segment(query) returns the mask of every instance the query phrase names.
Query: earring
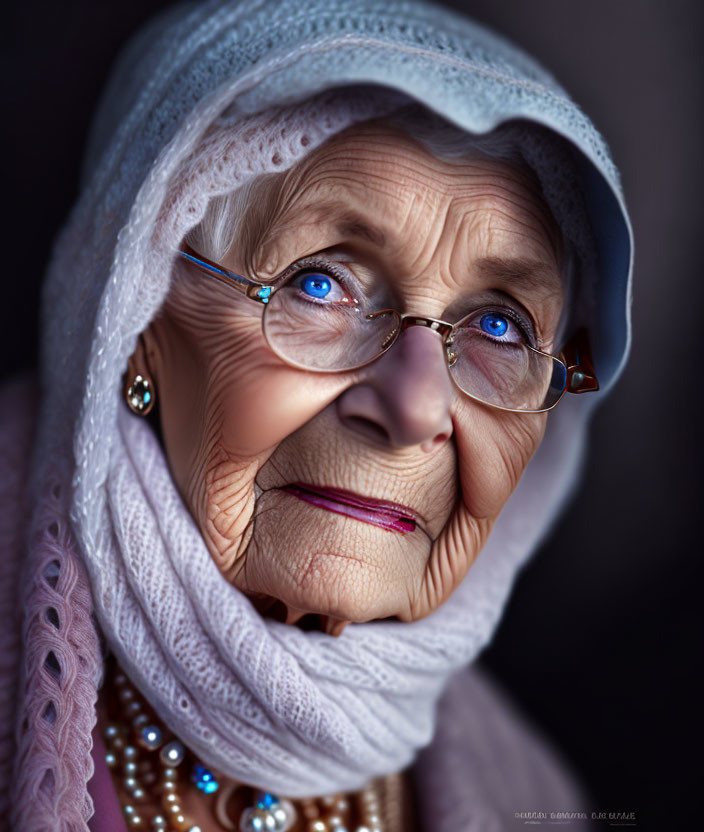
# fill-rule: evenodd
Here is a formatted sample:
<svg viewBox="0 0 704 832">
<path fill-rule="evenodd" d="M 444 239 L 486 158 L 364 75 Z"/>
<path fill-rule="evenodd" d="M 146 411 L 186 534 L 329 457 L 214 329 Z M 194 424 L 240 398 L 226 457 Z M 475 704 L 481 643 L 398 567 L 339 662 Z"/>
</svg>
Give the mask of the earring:
<svg viewBox="0 0 704 832">
<path fill-rule="evenodd" d="M 154 406 L 155 396 L 153 385 L 147 377 L 137 374 L 129 385 L 126 390 L 126 400 L 128 405 L 133 412 L 139 415 L 146 416 Z"/>
</svg>

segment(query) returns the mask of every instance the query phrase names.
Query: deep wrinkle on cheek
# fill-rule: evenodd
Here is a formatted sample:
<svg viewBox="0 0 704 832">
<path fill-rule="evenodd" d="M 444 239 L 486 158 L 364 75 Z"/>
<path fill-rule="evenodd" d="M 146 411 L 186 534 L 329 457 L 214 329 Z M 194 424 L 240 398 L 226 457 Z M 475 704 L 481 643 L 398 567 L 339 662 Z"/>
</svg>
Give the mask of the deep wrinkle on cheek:
<svg viewBox="0 0 704 832">
<path fill-rule="evenodd" d="M 546 414 L 524 414 L 502 413 L 497 417 L 485 405 L 463 398 L 453 410 L 453 438 L 456 449 L 458 489 L 461 504 L 475 520 L 493 525 L 503 506 L 515 488 L 528 462 L 540 444 L 546 423 Z"/>
</svg>

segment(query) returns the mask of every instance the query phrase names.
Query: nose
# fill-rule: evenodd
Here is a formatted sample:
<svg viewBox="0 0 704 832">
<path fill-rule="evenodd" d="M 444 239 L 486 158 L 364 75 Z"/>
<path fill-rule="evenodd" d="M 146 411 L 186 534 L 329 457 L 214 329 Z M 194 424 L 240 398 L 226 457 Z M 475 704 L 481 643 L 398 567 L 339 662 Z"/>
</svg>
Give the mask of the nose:
<svg viewBox="0 0 704 832">
<path fill-rule="evenodd" d="M 365 368 L 359 382 L 342 393 L 337 401 L 338 417 L 350 429 L 388 446 L 397 447 L 420 445 L 422 450 L 428 452 L 449 439 L 453 430 L 450 412 L 453 389 L 446 366 L 440 334 L 425 327 L 412 326 L 402 332 L 395 344 L 377 360 Z"/>
</svg>

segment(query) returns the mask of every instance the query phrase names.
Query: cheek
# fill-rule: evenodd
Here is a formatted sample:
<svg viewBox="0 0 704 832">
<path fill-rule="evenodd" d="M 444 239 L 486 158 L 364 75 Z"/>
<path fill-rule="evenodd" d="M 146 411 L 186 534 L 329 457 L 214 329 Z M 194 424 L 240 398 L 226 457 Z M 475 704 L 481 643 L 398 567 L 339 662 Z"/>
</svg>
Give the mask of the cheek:
<svg viewBox="0 0 704 832">
<path fill-rule="evenodd" d="M 181 436 L 187 435 L 195 460 L 216 454 L 247 461 L 268 454 L 277 444 L 328 405 L 349 382 L 342 376 L 320 375 L 300 371 L 285 364 L 271 352 L 263 336 L 260 317 L 245 314 L 215 315 L 206 320 L 186 320 L 180 326 L 194 371 L 183 373 L 184 360 L 171 361 L 168 375 L 182 403 L 176 410 L 189 414 Z"/>
<path fill-rule="evenodd" d="M 212 392 L 222 414 L 220 433 L 222 446 L 230 454 L 237 456 L 251 456 L 268 455 L 277 445 L 320 412 L 344 389 L 345 383 L 341 377 L 317 375 L 290 368 L 273 356 L 262 340 L 261 348 L 248 360 L 240 362 L 235 371 Z"/>
<path fill-rule="evenodd" d="M 516 414 L 493 411 L 471 402 L 465 402 L 455 416 L 455 434 L 458 456 L 458 466 L 463 504 L 473 518 L 494 520 L 514 490 L 530 459 L 540 444 L 545 428 L 547 414 Z"/>
<path fill-rule="evenodd" d="M 246 542 L 247 527 L 254 504 L 254 484 L 257 473 L 280 443 L 333 401 L 347 382 L 342 376 L 309 374 L 286 366 L 267 348 L 258 318 L 242 316 L 216 320 L 215 314 L 201 320 L 162 320 L 153 333 L 159 357 L 158 387 L 162 390 L 161 403 L 162 425 L 167 454 L 175 479 L 222 571 L 235 569 Z"/>
</svg>

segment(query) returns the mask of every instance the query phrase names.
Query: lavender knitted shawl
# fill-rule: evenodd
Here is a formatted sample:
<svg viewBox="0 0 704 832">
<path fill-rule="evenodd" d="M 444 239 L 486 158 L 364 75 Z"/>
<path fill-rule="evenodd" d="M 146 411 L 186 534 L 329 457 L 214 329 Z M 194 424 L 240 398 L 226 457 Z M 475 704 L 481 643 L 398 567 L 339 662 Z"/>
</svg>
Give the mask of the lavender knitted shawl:
<svg viewBox="0 0 704 832">
<path fill-rule="evenodd" d="M 435 703 L 450 675 L 473 659 L 491 636 L 518 569 L 548 529 L 569 493 L 578 469 L 591 404 L 570 396 L 550 418 L 546 438 L 466 580 L 442 609 L 421 622 L 351 625 L 338 640 L 258 620 L 246 600 L 212 576 L 192 594 L 193 616 L 214 662 L 196 666 L 193 653 L 178 653 L 178 640 L 153 603 L 160 590 L 144 567 L 155 540 L 144 528 L 160 529 L 161 556 L 172 562 L 174 588 L 191 553 L 202 558 L 187 513 L 170 490 L 165 463 L 142 425 L 123 418 L 120 379 L 138 336 L 151 320 L 167 293 L 176 245 L 203 215 L 209 197 L 231 190 L 257 174 L 283 169 L 345 126 L 393 109 L 401 93 L 416 98 L 468 131 L 483 132 L 517 117 L 545 124 L 574 143 L 579 176 L 599 249 L 592 328 L 597 368 L 605 391 L 617 379 L 629 344 L 630 231 L 616 173 L 605 145 L 584 115 L 544 71 L 517 50 L 473 24 L 428 6 L 402 2 L 253 0 L 183 5 L 150 27 L 132 43 L 108 88 L 89 151 L 83 193 L 55 249 L 44 295 L 42 392 L 33 477 L 30 547 L 22 582 L 23 623 L 15 774 L 12 799 L 14 830 L 84 830 L 92 809 L 85 785 L 91 774 L 90 737 L 101 670 L 98 628 L 163 717 L 206 761 L 242 780 L 293 795 L 356 787 L 371 775 L 399 770 L 433 737 Z M 201 616 L 214 596 L 230 599 L 230 626 L 219 634 Z M 164 523 L 178 523 L 178 543 L 169 547 Z M 360 83 L 386 87 L 373 95 L 358 90 Z M 206 694 L 207 714 L 194 707 Z M 240 627 L 247 633 L 246 643 L 235 638 Z M 323 92 L 355 83 L 347 92 Z M 152 496 L 165 498 L 157 511 Z M 372 735 L 382 722 L 386 733 Z"/>
</svg>

